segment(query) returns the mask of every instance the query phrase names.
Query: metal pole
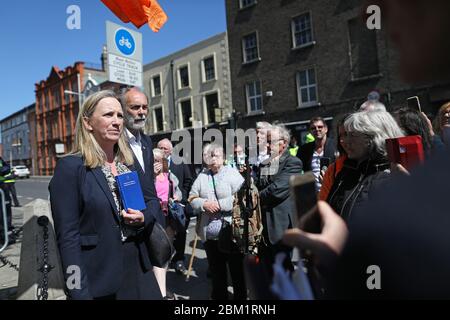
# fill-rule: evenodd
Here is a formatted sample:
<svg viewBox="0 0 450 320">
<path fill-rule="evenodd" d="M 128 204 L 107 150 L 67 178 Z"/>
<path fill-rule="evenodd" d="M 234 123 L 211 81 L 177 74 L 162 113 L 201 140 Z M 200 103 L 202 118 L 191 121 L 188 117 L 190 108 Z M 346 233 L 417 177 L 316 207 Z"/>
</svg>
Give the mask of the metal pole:
<svg viewBox="0 0 450 320">
<path fill-rule="evenodd" d="M 81 80 L 80 73 L 77 73 L 78 90 L 78 96 L 79 108 L 79 112 L 81 111 L 82 103 L 81 98 L 82 100 L 83 94 L 82 96 L 81 85 Z"/>
<path fill-rule="evenodd" d="M 4 190 L 0 189 L 0 193 L 2 209 L 3 218 L 4 232 L 4 245 L 0 249 L 0 253 L 4 251 L 4 250 L 8 245 L 8 227 L 7 216 L 5 198 Z"/>
</svg>

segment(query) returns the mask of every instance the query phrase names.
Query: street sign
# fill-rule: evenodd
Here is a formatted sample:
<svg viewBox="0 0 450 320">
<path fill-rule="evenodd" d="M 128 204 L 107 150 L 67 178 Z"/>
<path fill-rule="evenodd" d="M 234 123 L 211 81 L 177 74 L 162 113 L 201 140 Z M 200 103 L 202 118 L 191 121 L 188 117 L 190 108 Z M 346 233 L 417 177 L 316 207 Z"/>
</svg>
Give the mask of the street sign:
<svg viewBox="0 0 450 320">
<path fill-rule="evenodd" d="M 138 32 L 131 30 L 114 23 L 107 21 L 107 36 L 108 58 L 108 69 L 109 81 L 132 86 L 142 87 L 143 83 L 142 78 L 142 73 L 143 69 L 142 64 L 142 34 Z"/>
<path fill-rule="evenodd" d="M 65 145 L 63 144 L 58 143 L 56 144 L 55 145 L 55 150 L 56 154 L 64 154 L 65 152 Z"/>
</svg>

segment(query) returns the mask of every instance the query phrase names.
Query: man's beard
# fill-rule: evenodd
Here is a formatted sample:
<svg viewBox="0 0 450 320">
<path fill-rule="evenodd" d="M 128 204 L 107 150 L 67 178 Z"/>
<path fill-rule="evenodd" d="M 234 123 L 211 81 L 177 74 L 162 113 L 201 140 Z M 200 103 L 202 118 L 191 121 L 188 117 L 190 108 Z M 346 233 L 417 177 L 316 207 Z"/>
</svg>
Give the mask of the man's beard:
<svg viewBox="0 0 450 320">
<path fill-rule="evenodd" d="M 140 118 L 134 118 L 131 116 L 127 115 L 126 118 L 126 125 L 128 129 L 137 130 L 137 131 L 141 131 L 144 130 L 146 117 L 144 116 Z"/>
</svg>

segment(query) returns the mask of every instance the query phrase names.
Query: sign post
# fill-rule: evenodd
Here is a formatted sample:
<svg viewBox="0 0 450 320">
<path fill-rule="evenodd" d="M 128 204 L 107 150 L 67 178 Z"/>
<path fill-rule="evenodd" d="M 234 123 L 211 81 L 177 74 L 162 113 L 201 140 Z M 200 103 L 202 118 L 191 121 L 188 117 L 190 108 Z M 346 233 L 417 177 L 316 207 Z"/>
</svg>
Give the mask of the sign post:
<svg viewBox="0 0 450 320">
<path fill-rule="evenodd" d="M 108 21 L 106 22 L 107 30 L 108 64 L 108 69 L 109 81 L 123 84 L 131 86 L 142 87 L 143 84 L 142 77 L 143 68 L 142 63 L 143 50 L 142 52 L 142 34 L 138 32 L 125 28 L 117 24 Z"/>
</svg>

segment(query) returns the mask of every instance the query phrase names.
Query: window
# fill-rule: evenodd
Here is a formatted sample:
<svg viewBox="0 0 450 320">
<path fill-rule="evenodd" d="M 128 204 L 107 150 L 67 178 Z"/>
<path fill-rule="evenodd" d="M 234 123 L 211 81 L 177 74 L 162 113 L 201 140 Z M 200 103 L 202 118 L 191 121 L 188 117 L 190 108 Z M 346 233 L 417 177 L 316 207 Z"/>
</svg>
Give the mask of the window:
<svg viewBox="0 0 450 320">
<path fill-rule="evenodd" d="M 244 37 L 242 41 L 243 45 L 243 53 L 244 63 L 247 63 L 259 60 L 258 43 L 257 34 L 256 32 L 251 34 Z"/>
<path fill-rule="evenodd" d="M 155 107 L 153 110 L 153 121 L 154 131 L 155 133 L 158 132 L 164 131 L 164 119 L 163 110 L 162 106 L 158 107 Z"/>
<path fill-rule="evenodd" d="M 355 18 L 348 21 L 350 55 L 351 80 L 380 74 L 379 73 L 376 32 L 375 30 L 369 30 L 361 18 Z"/>
<path fill-rule="evenodd" d="M 249 113 L 252 113 L 262 111 L 262 104 L 261 83 L 260 81 L 256 81 L 246 85 L 247 107 Z"/>
<path fill-rule="evenodd" d="M 184 66 L 179 68 L 179 89 L 185 88 L 190 86 L 189 71 L 189 70 L 188 66 Z"/>
<path fill-rule="evenodd" d="M 215 63 L 214 56 L 212 56 L 202 60 L 203 68 L 203 80 L 204 82 L 217 79 L 216 78 L 215 67 Z"/>
<path fill-rule="evenodd" d="M 207 94 L 204 99 L 206 115 L 205 113 L 205 120 L 206 124 L 209 124 L 217 122 L 216 119 L 216 111 L 219 107 L 218 94 L 216 91 L 215 93 Z"/>
<path fill-rule="evenodd" d="M 255 4 L 256 4 L 256 0 L 239 0 L 240 5 L 240 9 L 246 8 Z"/>
<path fill-rule="evenodd" d="M 192 106 L 190 98 L 189 100 L 182 101 L 180 104 L 180 127 L 183 128 L 189 128 L 193 126 L 192 111 Z"/>
<path fill-rule="evenodd" d="M 299 107 L 305 107 L 312 106 L 317 104 L 317 86 L 316 82 L 315 69 L 307 69 L 309 70 L 304 70 L 297 73 L 297 89 L 298 93 Z"/>
<path fill-rule="evenodd" d="M 313 37 L 312 28 L 311 17 L 310 13 L 306 13 L 296 17 L 292 21 L 292 26 L 293 48 L 297 48 L 313 43 Z"/>
<path fill-rule="evenodd" d="M 152 96 L 154 97 L 159 96 L 162 94 L 161 87 L 161 76 L 159 75 L 152 77 L 151 83 L 152 89 Z"/>
</svg>

